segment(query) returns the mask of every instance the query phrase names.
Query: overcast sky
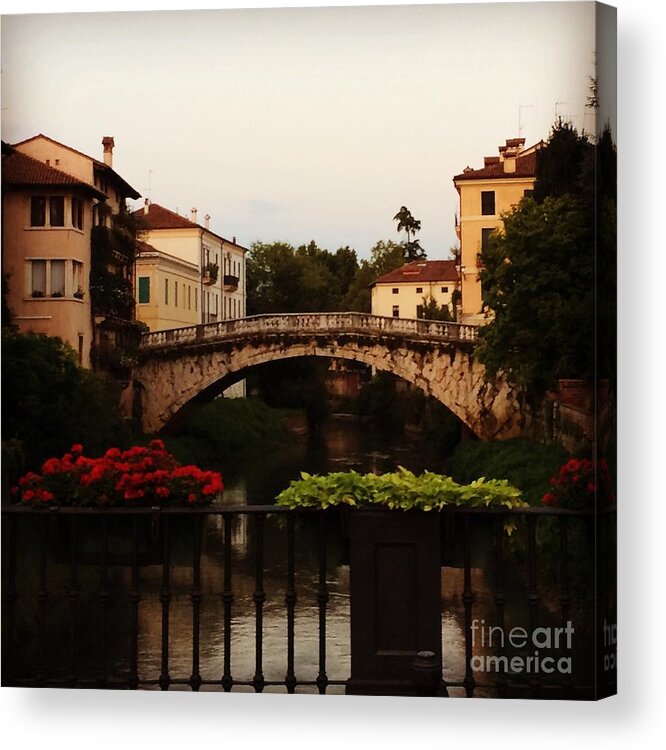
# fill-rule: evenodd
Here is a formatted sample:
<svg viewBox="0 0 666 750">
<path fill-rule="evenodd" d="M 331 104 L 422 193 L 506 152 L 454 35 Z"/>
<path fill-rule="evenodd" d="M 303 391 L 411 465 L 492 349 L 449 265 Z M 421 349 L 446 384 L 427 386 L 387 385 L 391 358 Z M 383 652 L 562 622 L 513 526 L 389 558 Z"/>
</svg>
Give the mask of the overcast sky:
<svg viewBox="0 0 666 750">
<path fill-rule="evenodd" d="M 252 242 L 282 240 L 298 245 L 313 239 L 330 250 L 349 244 L 364 258 L 378 239 L 397 239 L 393 215 L 405 204 L 422 223 L 421 242 L 431 259 L 445 257 L 456 240 L 453 226 L 458 197 L 451 178 L 466 166 L 479 167 L 506 139 L 520 135 L 530 144 L 546 137 L 557 113 L 571 119 L 578 128 L 593 126 L 585 105 L 594 58 L 594 3 L 447 5 L 118 13 L 15 15 L 2 17 L 2 138 L 11 144 L 40 132 L 100 159 L 102 136 L 115 136 L 114 168 L 143 195 L 182 214 L 197 206 L 200 219 L 209 212 L 212 230 L 249 246 Z"/>
</svg>

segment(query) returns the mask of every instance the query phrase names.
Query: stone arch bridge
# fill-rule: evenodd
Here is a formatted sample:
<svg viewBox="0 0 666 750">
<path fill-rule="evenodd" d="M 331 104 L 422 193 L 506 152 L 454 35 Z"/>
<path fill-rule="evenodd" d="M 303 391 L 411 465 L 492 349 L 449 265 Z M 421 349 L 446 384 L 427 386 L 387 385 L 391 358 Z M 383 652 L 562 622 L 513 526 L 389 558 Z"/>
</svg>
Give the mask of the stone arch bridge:
<svg viewBox="0 0 666 750">
<path fill-rule="evenodd" d="M 463 324 L 385 317 L 359 313 L 309 313 L 297 314 L 263 315 L 144 334 L 140 345 L 138 362 L 133 374 L 135 409 L 146 432 L 177 431 L 195 407 L 212 399 L 235 382 L 244 378 L 249 368 L 280 359 L 311 356 L 352 360 L 393 374 L 415 385 L 450 409 L 480 439 L 503 439 L 521 435 L 523 424 L 519 395 L 503 377 L 486 378 L 484 367 L 474 358 L 473 349 L 477 334 L 477 327 Z"/>
</svg>

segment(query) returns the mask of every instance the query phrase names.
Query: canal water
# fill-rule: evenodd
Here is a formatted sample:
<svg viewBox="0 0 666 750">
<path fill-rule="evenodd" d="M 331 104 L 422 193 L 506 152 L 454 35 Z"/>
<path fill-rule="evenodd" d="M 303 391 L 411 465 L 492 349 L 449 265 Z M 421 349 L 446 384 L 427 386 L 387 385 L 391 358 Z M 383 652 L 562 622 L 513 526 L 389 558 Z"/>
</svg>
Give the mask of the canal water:
<svg viewBox="0 0 666 750">
<path fill-rule="evenodd" d="M 302 472 L 319 473 L 351 470 L 384 473 L 402 466 L 416 472 L 442 469 L 442 461 L 427 457 L 417 443 L 402 436 L 389 438 L 355 419 L 342 416 L 327 419 L 317 434 L 302 437 L 248 465 L 217 467 L 225 476 L 224 505 L 272 504 L 277 494 Z M 285 601 L 287 577 L 286 529 L 277 517 L 267 518 L 264 535 L 264 578 L 263 677 L 268 681 L 283 681 L 287 670 L 287 611 Z M 233 602 L 231 671 L 235 680 L 250 681 L 255 673 L 255 607 L 254 518 L 241 516 L 234 519 L 232 540 Z M 319 581 L 319 526 L 302 520 L 296 529 L 296 564 L 295 669 L 298 680 L 315 681 L 319 672 L 319 610 L 317 600 Z M 201 670 L 203 679 L 219 680 L 224 672 L 223 583 L 223 523 L 220 517 L 210 517 L 205 523 L 202 552 L 202 577 L 204 594 L 201 625 Z M 344 681 L 350 676 L 349 569 L 344 560 L 342 528 L 334 523 L 327 526 L 327 567 L 326 672 L 329 680 Z M 192 576 L 187 566 L 174 566 L 174 585 L 177 592 L 171 607 L 170 673 L 189 676 L 192 662 L 190 585 Z M 160 632 L 159 569 L 147 588 L 157 592 L 141 604 L 140 676 L 150 679 L 160 673 Z M 464 642 L 461 619 L 449 613 L 443 621 L 450 673 L 464 674 Z M 344 693 L 344 686 L 331 685 L 326 693 Z M 318 692 L 315 686 L 301 686 L 296 692 Z M 268 686 L 264 692 L 285 692 L 284 687 Z M 234 690 L 253 690 L 248 686 L 237 686 Z"/>
</svg>

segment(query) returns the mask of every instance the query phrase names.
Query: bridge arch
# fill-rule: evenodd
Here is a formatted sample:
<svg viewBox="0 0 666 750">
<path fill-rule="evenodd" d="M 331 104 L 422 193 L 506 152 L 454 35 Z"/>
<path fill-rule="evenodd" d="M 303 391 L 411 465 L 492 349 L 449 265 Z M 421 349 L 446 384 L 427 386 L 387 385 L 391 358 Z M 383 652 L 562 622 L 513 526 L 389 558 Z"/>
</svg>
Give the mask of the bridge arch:
<svg viewBox="0 0 666 750">
<path fill-rule="evenodd" d="M 499 439 L 517 436 L 523 427 L 518 395 L 502 377 L 487 379 L 483 366 L 474 357 L 473 348 L 476 331 L 475 327 L 446 323 L 398 319 L 354 313 L 261 316 L 144 335 L 134 379 L 140 396 L 140 410 L 143 429 L 148 432 L 177 430 L 199 404 L 210 400 L 234 382 L 243 378 L 249 369 L 278 360 L 299 357 L 321 357 L 351 360 L 395 375 L 413 384 L 443 404 L 481 439 Z"/>
</svg>

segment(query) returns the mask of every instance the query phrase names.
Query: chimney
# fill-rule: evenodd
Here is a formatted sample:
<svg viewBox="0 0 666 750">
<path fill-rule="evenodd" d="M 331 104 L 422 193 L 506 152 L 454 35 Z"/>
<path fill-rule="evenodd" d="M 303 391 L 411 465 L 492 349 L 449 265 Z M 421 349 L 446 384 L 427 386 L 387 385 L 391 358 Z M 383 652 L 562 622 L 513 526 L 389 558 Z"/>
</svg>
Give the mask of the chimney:
<svg viewBox="0 0 666 750">
<path fill-rule="evenodd" d="M 103 158 L 104 162 L 107 166 L 112 167 L 113 157 L 113 149 L 115 145 L 113 137 L 109 136 L 105 136 L 102 140 L 103 150 Z"/>
<path fill-rule="evenodd" d="M 190 221 L 194 223 L 197 223 L 197 217 L 198 209 L 196 208 L 192 208 L 191 210 L 191 214 Z"/>
<path fill-rule="evenodd" d="M 146 198 L 144 201 L 144 205 L 143 209 L 144 215 L 148 215 L 149 213 L 150 199 Z"/>
<path fill-rule="evenodd" d="M 210 218 L 211 218 L 209 214 L 206 214 L 204 217 L 204 225 L 205 229 L 209 230 L 209 226 Z"/>
</svg>

